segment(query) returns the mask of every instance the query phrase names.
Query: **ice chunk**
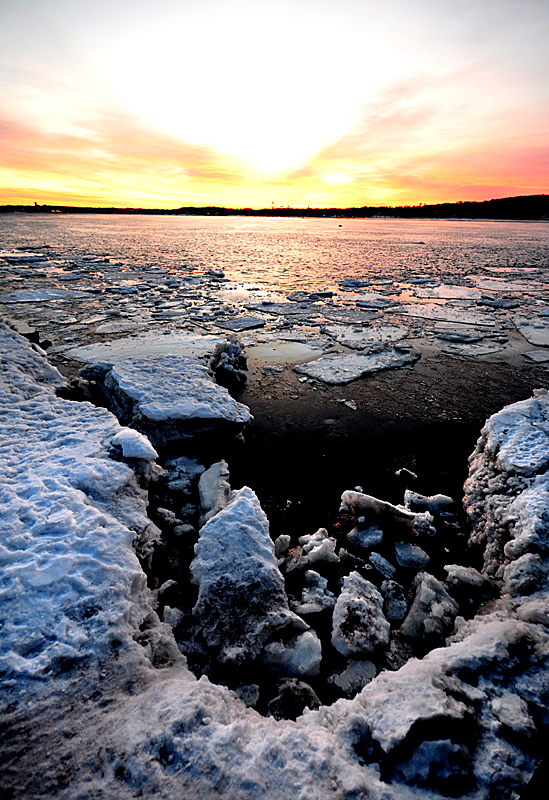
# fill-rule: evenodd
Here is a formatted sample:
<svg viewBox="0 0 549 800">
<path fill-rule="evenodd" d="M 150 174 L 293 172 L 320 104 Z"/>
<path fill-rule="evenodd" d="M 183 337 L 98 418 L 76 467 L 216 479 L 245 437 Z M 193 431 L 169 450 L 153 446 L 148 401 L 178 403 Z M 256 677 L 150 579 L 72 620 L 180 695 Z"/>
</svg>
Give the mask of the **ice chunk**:
<svg viewBox="0 0 549 800">
<path fill-rule="evenodd" d="M 346 490 L 341 497 L 341 510 L 350 512 L 356 517 L 366 515 L 374 519 L 378 520 L 381 525 L 388 524 L 410 530 L 415 526 L 417 515 L 406 509 L 378 499 L 372 496 L 352 490 Z"/>
<path fill-rule="evenodd" d="M 137 431 L 128 428 L 124 428 L 115 435 L 112 440 L 112 444 L 122 449 L 123 457 L 128 458 L 148 460 L 156 459 L 158 455 L 156 451 L 145 436 Z"/>
<path fill-rule="evenodd" d="M 415 594 L 413 603 L 400 629 L 401 633 L 408 637 L 421 638 L 424 642 L 435 643 L 441 641 L 450 630 L 459 610 L 457 604 L 448 594 L 442 585 L 434 576 L 419 572 L 414 580 Z"/>
<path fill-rule="evenodd" d="M 353 697 L 375 678 L 377 671 L 375 665 L 370 661 L 349 659 L 347 666 L 342 672 L 334 674 L 328 680 L 340 688 L 345 697 Z"/>
<path fill-rule="evenodd" d="M 318 613 L 324 610 L 333 608 L 335 604 L 335 595 L 327 588 L 328 584 L 328 580 L 313 570 L 307 570 L 305 573 L 305 586 L 302 592 L 301 602 L 292 604 L 292 610 L 301 615 Z"/>
<path fill-rule="evenodd" d="M 392 580 L 388 579 L 383 581 L 381 585 L 381 590 L 384 597 L 384 614 L 388 620 L 399 620 L 404 618 L 408 610 L 408 604 L 406 600 L 403 588 L 399 584 Z"/>
<path fill-rule="evenodd" d="M 454 505 L 453 499 L 446 495 L 438 494 L 431 496 L 425 496 L 406 488 L 404 496 L 405 506 L 412 511 L 417 512 L 429 511 L 432 514 L 438 514 L 446 512 L 453 509 Z"/>
<path fill-rule="evenodd" d="M 300 564 L 314 564 L 320 562 L 334 562 L 340 560 L 335 551 L 336 541 L 333 537 L 329 537 L 327 530 L 321 527 L 315 534 L 308 534 L 299 538 L 299 542 L 303 549 L 303 554 L 300 560 Z"/>
<path fill-rule="evenodd" d="M 231 488 L 229 482 L 229 477 L 228 464 L 223 460 L 212 465 L 205 471 L 201 474 L 198 485 L 201 512 L 200 523 L 200 527 L 225 507 L 231 499 Z"/>
<path fill-rule="evenodd" d="M 370 550 L 382 542 L 383 538 L 383 531 L 379 525 L 374 524 L 365 528 L 359 527 L 355 528 L 347 534 L 347 538 L 350 543 L 355 546 L 366 550 Z"/>
<path fill-rule="evenodd" d="M 513 596 L 524 595 L 529 595 L 541 588 L 547 582 L 548 576 L 547 568 L 538 554 L 526 553 L 505 567 L 504 574 L 504 590 Z"/>
<path fill-rule="evenodd" d="M 497 718 L 502 724 L 523 735 L 530 736 L 537 731 L 528 710 L 528 706 L 524 699 L 515 693 L 511 692 L 505 692 L 499 696 L 494 698 L 491 702 L 491 706 L 494 713 Z"/>
<path fill-rule="evenodd" d="M 431 558 L 423 549 L 418 546 L 408 542 L 397 542 L 395 545 L 395 556 L 399 565 L 411 569 L 424 569 L 428 564 Z"/>
<path fill-rule="evenodd" d="M 357 572 L 353 572 L 345 577 L 342 592 L 336 602 L 333 615 L 332 644 L 343 656 L 356 656 L 367 655 L 382 647 L 386 647 L 389 642 L 390 626 L 383 614 L 383 598 L 373 584 L 365 579 Z"/>
<path fill-rule="evenodd" d="M 322 656 L 322 650 L 320 641 L 315 631 L 306 631 L 293 638 L 287 645 L 281 642 L 273 642 L 265 646 L 263 653 L 263 659 L 266 665 L 272 668 L 276 668 L 290 677 L 304 677 L 315 676 L 319 675 Z"/>
</svg>

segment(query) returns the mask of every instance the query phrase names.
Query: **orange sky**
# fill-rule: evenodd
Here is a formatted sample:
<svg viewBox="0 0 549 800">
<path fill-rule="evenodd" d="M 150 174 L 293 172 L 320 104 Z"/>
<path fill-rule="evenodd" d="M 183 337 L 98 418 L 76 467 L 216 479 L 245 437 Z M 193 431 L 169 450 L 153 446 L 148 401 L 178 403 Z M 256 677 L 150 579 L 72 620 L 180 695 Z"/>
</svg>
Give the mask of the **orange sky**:
<svg viewBox="0 0 549 800">
<path fill-rule="evenodd" d="M 363 0 L 270 2 L 160 1 L 153 5 L 137 0 L 99 0 L 92 4 L 63 0 L 22 0 L 0 13 L 0 203 L 162 207 L 221 205 L 234 207 L 400 205 L 545 193 L 549 192 L 549 62 L 545 54 L 549 34 L 549 7 L 545 0 L 456 2 L 447 0 L 389 0 L 382 4 Z"/>
</svg>

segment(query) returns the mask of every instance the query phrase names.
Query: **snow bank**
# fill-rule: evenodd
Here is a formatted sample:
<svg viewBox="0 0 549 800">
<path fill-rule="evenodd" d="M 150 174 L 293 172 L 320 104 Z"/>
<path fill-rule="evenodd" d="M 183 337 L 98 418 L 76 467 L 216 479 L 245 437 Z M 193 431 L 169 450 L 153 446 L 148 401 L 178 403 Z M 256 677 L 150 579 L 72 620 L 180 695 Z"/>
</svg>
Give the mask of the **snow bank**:
<svg viewBox="0 0 549 800">
<path fill-rule="evenodd" d="M 2 460 L 1 535 L 3 624 L 0 639 L 4 675 L 2 787 L 13 798 L 155 797 L 224 797 L 231 800 L 263 798 L 406 800 L 450 796 L 479 800 L 495 797 L 515 799 L 540 759 L 535 740 L 548 729 L 549 668 L 548 595 L 544 571 L 523 595 L 520 584 L 510 589 L 509 567 L 530 555 L 545 569 L 548 488 L 543 471 L 523 471 L 533 441 L 533 464 L 539 465 L 536 440 L 523 426 L 525 421 L 535 430 L 549 403 L 544 395 L 520 405 L 520 420 L 504 426 L 498 414 L 487 423 L 472 461 L 465 502 L 472 522 L 472 543 L 485 553 L 484 577 L 502 589 L 501 597 L 468 623 L 461 617 L 444 645 L 394 671 L 381 672 L 355 698 L 303 713 L 295 722 L 259 716 L 225 687 L 194 679 L 176 650 L 168 628 L 158 622 L 133 545 L 156 535 L 145 515 L 145 497 L 129 467 L 108 457 L 112 441 L 122 428 L 107 411 L 55 398 L 53 387 L 63 380 L 28 353 L 28 344 L 2 326 L 1 456 Z M 501 468 L 511 463 L 497 458 L 508 441 L 523 451 L 516 472 Z M 234 501 L 205 525 L 202 533 L 219 526 L 218 547 L 223 548 L 223 519 L 238 509 Z M 245 491 L 241 496 L 260 529 L 261 513 Z"/>
</svg>

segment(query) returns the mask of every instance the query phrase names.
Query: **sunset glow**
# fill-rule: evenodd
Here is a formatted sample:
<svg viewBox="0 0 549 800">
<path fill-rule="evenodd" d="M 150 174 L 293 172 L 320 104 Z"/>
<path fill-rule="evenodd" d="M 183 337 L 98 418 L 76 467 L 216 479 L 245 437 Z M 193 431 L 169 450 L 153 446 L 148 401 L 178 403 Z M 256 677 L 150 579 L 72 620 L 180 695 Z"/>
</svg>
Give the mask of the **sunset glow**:
<svg viewBox="0 0 549 800">
<path fill-rule="evenodd" d="M 446 0 L 390 0 L 382 4 L 370 0 L 241 2 L 159 0 L 155 5 L 137 0 L 100 0 L 92 4 L 71 0 L 23 0 L 16 4 L 2 3 L 0 34 L 0 203 L 162 207 L 213 205 L 264 207 L 272 205 L 312 206 L 399 205 L 544 193 L 549 190 L 549 61 L 545 53 L 549 34 L 549 8 L 545 0 L 457 3 Z"/>
</svg>

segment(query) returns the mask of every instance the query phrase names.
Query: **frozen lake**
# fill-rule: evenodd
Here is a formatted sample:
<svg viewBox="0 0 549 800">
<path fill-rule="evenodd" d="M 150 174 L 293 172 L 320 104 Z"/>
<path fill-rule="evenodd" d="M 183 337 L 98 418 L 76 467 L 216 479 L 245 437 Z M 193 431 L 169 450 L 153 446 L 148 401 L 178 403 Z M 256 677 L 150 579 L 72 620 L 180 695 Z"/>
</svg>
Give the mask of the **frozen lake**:
<svg viewBox="0 0 549 800">
<path fill-rule="evenodd" d="M 49 263 L 62 270 L 65 259 L 86 261 L 90 277 L 117 263 L 120 272 L 164 268 L 173 276 L 206 270 L 223 271 L 231 281 L 255 285 L 267 291 L 317 290 L 336 287 L 344 279 L 374 281 L 382 277 L 404 281 L 426 277 L 459 281 L 476 272 L 501 278 L 513 273 L 515 280 L 532 278 L 532 272 L 549 268 L 549 225 L 541 223 L 452 220 L 344 219 L 287 219 L 102 215 L 46 215 L 2 214 L 0 218 L 0 246 L 5 254 L 15 249 L 46 247 Z"/>
</svg>

